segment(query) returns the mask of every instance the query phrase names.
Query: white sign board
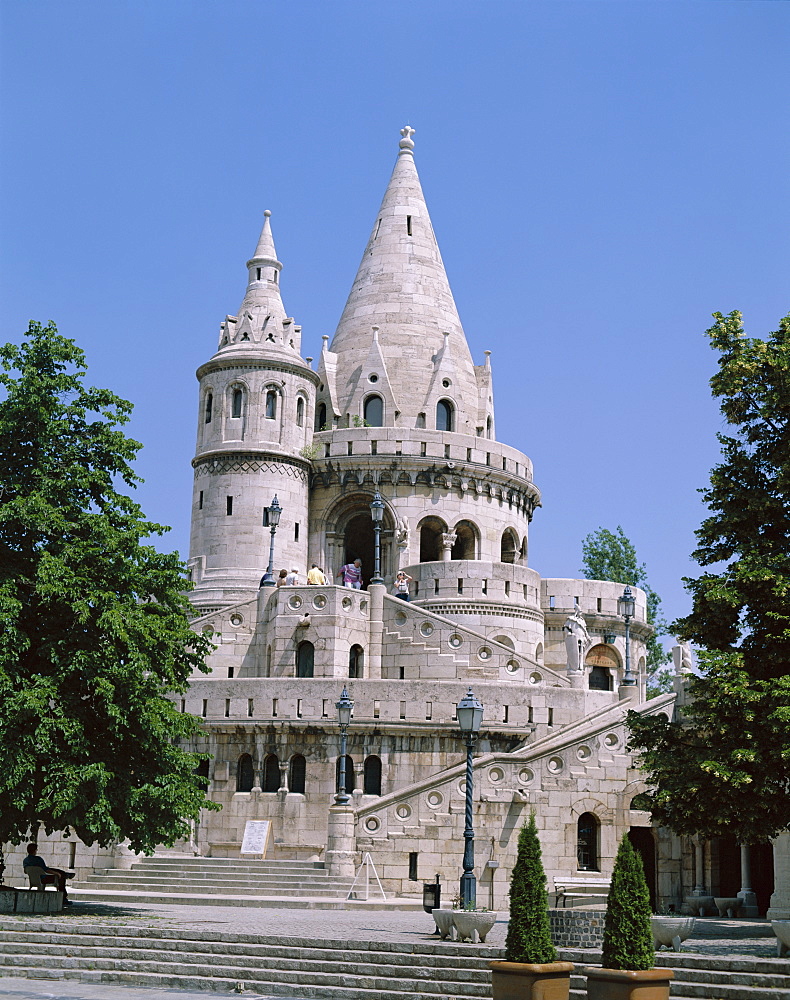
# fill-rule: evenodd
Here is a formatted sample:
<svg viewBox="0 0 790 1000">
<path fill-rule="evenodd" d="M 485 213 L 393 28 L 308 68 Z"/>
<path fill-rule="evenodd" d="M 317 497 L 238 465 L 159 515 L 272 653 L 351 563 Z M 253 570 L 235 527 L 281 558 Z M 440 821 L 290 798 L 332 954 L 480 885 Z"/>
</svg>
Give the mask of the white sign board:
<svg viewBox="0 0 790 1000">
<path fill-rule="evenodd" d="M 264 858 L 267 849 L 270 832 L 270 821 L 247 821 L 245 827 L 243 841 L 240 854 L 257 854 Z"/>
</svg>

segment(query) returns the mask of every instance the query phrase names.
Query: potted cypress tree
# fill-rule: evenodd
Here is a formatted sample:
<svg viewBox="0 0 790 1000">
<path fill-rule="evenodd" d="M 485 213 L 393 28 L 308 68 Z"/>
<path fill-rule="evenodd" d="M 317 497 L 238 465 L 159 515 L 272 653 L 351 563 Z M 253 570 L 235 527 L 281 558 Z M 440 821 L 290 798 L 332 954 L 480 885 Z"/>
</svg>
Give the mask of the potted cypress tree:
<svg viewBox="0 0 790 1000">
<path fill-rule="evenodd" d="M 556 950 L 551 940 L 545 876 L 534 812 L 520 831 L 517 858 L 511 877 L 509 926 L 506 941 L 506 960 L 491 962 L 493 998 L 498 1000 L 568 1000 L 571 974 L 574 967 L 571 963 L 558 961 Z"/>
<path fill-rule="evenodd" d="M 640 1000 L 668 1000 L 672 970 L 654 968 L 655 951 L 652 932 L 650 899 L 641 859 L 625 833 L 621 841 L 613 870 L 607 905 L 602 952 L 602 968 L 587 968 L 587 1000 L 630 1000 L 637 995 Z"/>
</svg>

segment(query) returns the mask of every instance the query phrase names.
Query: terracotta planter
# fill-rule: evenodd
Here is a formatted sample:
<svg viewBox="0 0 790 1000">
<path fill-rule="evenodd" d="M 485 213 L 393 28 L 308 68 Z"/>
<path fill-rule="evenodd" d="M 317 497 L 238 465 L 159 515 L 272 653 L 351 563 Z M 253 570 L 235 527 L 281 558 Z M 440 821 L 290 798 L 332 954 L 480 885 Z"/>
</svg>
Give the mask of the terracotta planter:
<svg viewBox="0 0 790 1000">
<path fill-rule="evenodd" d="M 570 976 L 575 966 L 568 962 L 558 962 L 539 964 L 494 961 L 489 964 L 492 974 L 492 992 L 493 1000 L 569 1000 Z"/>
<path fill-rule="evenodd" d="M 587 979 L 587 1000 L 669 1000 L 670 980 L 674 977 L 671 969 L 655 968 L 643 971 L 615 970 L 595 967 L 586 969 Z"/>
</svg>

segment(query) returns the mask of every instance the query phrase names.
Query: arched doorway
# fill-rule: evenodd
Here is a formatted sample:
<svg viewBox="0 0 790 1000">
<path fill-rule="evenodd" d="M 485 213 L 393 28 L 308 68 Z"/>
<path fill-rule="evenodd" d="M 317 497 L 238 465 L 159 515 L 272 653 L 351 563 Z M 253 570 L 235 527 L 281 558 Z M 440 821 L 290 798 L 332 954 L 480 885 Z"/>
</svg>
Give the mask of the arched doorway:
<svg viewBox="0 0 790 1000">
<path fill-rule="evenodd" d="M 613 677 L 619 666 L 619 660 L 617 654 L 609 645 L 600 643 L 590 649 L 585 660 L 585 664 L 589 671 L 588 685 L 591 690 L 598 690 L 609 691 L 613 690 Z"/>
<path fill-rule="evenodd" d="M 350 563 L 358 558 L 362 560 L 363 586 L 367 585 L 374 573 L 374 536 L 373 523 L 369 511 L 353 516 L 347 523 L 344 534 L 344 563 Z"/>
<path fill-rule="evenodd" d="M 477 529 L 470 521 L 462 521 L 455 525 L 453 530 L 456 535 L 456 541 L 452 548 L 451 555 L 451 559 L 456 560 L 472 560 L 476 559 L 477 546 Z"/>
<path fill-rule="evenodd" d="M 648 827 L 630 827 L 628 834 L 629 840 L 636 851 L 640 856 L 642 861 L 646 880 L 649 892 L 651 909 L 656 913 L 657 899 L 656 874 L 656 847 L 652 829 Z"/>
</svg>

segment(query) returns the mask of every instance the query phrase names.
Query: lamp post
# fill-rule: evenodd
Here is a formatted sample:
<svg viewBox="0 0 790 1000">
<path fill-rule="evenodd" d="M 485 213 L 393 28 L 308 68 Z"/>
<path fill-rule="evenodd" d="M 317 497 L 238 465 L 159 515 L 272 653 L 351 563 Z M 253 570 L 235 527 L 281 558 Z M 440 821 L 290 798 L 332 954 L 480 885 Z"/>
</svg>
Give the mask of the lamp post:
<svg viewBox="0 0 790 1000">
<path fill-rule="evenodd" d="M 268 567 L 261 582 L 261 586 L 268 587 L 274 587 L 276 584 L 273 573 L 274 565 L 274 537 L 281 516 L 282 510 L 278 501 L 276 493 L 269 507 L 264 509 L 264 515 L 263 524 L 270 527 L 271 536 L 270 541 L 270 547 Z"/>
<path fill-rule="evenodd" d="M 350 723 L 354 702 L 349 696 L 345 686 L 336 705 L 341 735 L 340 764 L 338 782 L 338 788 L 335 795 L 335 804 L 340 805 L 346 805 L 350 799 L 346 789 L 346 758 L 347 730 Z"/>
<path fill-rule="evenodd" d="M 631 675 L 630 654 L 630 622 L 635 612 L 635 601 L 630 586 L 626 586 L 622 595 L 618 600 L 618 614 L 624 618 L 625 624 L 625 672 L 622 682 L 622 686 L 630 687 L 636 685 L 636 679 Z"/>
<path fill-rule="evenodd" d="M 463 871 L 460 881 L 460 893 L 462 906 L 474 905 L 476 900 L 476 881 L 474 873 L 473 791 L 473 750 L 478 737 L 483 715 L 483 706 L 475 697 L 470 687 L 467 693 L 457 706 L 457 716 L 459 727 L 467 748 L 465 817 Z"/>
<path fill-rule="evenodd" d="M 380 551 L 380 535 L 382 526 L 385 504 L 378 490 L 376 490 L 373 500 L 370 505 L 370 508 L 374 531 L 374 574 L 370 582 L 373 584 L 381 584 L 384 582 L 381 576 Z"/>
</svg>

